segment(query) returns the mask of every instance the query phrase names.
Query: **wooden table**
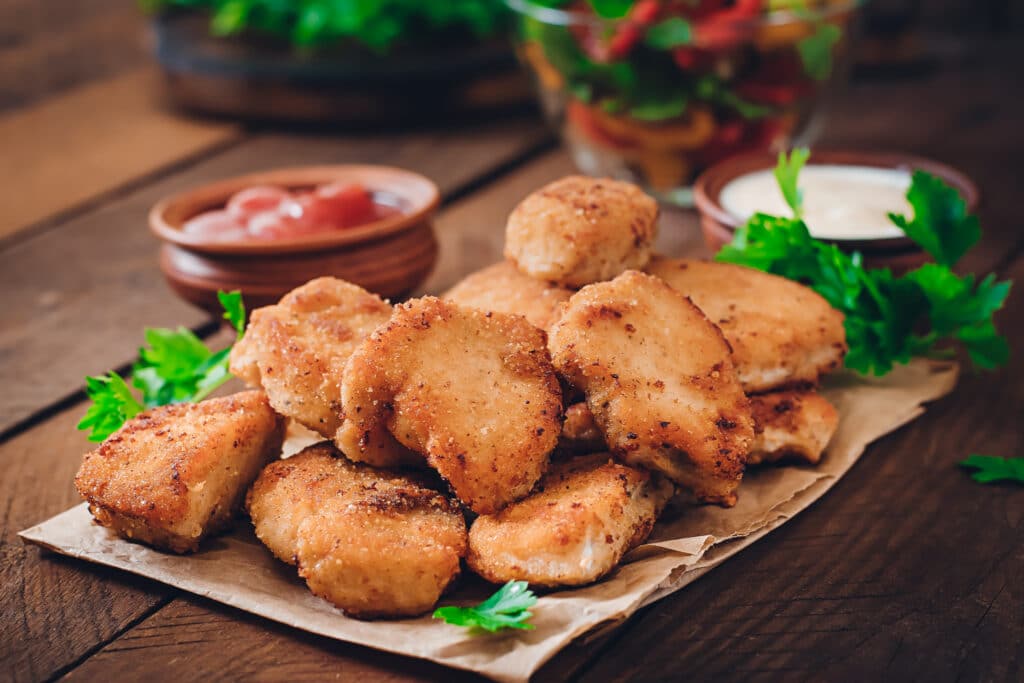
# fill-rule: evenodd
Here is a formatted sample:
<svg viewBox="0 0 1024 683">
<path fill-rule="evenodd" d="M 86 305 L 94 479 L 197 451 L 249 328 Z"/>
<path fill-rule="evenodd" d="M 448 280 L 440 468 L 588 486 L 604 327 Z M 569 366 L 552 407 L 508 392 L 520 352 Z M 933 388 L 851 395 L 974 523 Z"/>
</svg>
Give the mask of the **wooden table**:
<svg viewBox="0 0 1024 683">
<path fill-rule="evenodd" d="M 0 666 L 0 678 L 21 682 L 70 676 L 71 680 L 262 679 L 458 680 L 470 676 L 313 636 L 126 574 L 66 559 L 23 545 L 15 533 L 79 502 L 71 482 L 87 443 L 74 426 L 84 410 L 81 378 L 130 363 L 145 325 L 188 325 L 209 337 L 217 325 L 173 296 L 156 270 L 156 245 L 144 226 L 147 207 L 168 192 L 228 174 L 288 164 L 327 162 L 382 162 L 414 169 L 436 178 L 446 197 L 437 222 L 443 258 L 424 291 L 438 291 L 469 270 L 498 259 L 505 215 L 525 193 L 571 169 L 571 162 L 537 120 L 509 120 L 442 130 L 370 134 L 285 134 L 175 117 L 154 105 L 155 76 L 137 43 L 109 41 L 110 23 L 122 33 L 138 23 L 119 1 L 91 3 L 95 12 L 65 16 L 64 41 L 29 33 L 5 48 L 0 121 L 0 293 Z M 1024 667 L 1024 488 L 976 485 L 953 464 L 970 452 L 1024 455 L 1024 296 L 1016 291 L 999 319 L 1016 351 L 1010 367 L 996 374 L 965 374 L 955 394 L 931 406 L 924 417 L 875 444 L 847 477 L 811 509 L 685 590 L 642 611 L 615 632 L 579 642 L 560 654 L 538 675 L 541 680 L 827 679 L 1023 680 Z M 909 81 L 855 83 L 841 98 L 824 136 L 828 144 L 906 150 L 952 163 L 972 175 L 983 188 L 985 239 L 967 266 L 1024 281 L 1019 172 L 1024 146 L 1019 37 L 976 45 L 948 44 L 940 68 Z M 676 212 L 666 220 L 661 248 L 676 253 L 702 253 L 694 215 Z M 48 87 L 37 82 L 47 63 L 54 73 Z"/>
</svg>

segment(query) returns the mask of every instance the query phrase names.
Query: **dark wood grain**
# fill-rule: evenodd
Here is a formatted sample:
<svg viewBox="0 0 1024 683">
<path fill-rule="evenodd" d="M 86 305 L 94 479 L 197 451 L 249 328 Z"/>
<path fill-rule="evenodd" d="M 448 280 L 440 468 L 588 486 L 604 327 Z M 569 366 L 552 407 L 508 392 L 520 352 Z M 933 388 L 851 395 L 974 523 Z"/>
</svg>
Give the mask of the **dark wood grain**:
<svg viewBox="0 0 1024 683">
<path fill-rule="evenodd" d="M 5 291 L 5 306 L 0 309 L 0 383 L 9 388 L 0 397 L 0 432 L 80 388 L 85 375 L 101 373 L 130 361 L 134 356 L 143 326 L 198 326 L 208 319 L 205 314 L 179 300 L 165 285 L 157 267 L 158 243 L 149 233 L 145 220 L 149 207 L 164 195 L 213 179 L 245 172 L 290 165 L 354 162 L 400 165 L 430 176 L 448 197 L 534 148 L 548 137 L 536 123 L 526 122 L 448 132 L 342 138 L 314 136 L 261 136 L 0 251 L 0 291 Z"/>
<path fill-rule="evenodd" d="M 49 0 L 43 3 L 32 0 L 5 0 L 0 6 L 0 111 L 27 106 L 88 82 L 110 77 L 137 66 L 146 55 L 145 19 L 134 2 L 122 0 Z"/>
</svg>

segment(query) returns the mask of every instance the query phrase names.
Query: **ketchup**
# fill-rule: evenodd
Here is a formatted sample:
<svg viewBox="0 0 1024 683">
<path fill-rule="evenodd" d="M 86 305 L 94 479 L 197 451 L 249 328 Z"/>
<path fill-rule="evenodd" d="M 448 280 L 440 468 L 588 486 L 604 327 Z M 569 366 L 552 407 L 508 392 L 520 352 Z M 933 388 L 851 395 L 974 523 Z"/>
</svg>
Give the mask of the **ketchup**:
<svg viewBox="0 0 1024 683">
<path fill-rule="evenodd" d="M 285 239 L 344 230 L 372 223 L 399 213 L 397 208 L 377 202 L 365 187 L 357 183 L 333 183 L 320 186 L 310 191 L 291 192 L 282 188 L 270 186 L 255 186 L 239 191 L 230 198 L 224 208 L 199 214 L 185 223 L 182 229 L 185 233 L 219 241 L 261 241 Z"/>
</svg>

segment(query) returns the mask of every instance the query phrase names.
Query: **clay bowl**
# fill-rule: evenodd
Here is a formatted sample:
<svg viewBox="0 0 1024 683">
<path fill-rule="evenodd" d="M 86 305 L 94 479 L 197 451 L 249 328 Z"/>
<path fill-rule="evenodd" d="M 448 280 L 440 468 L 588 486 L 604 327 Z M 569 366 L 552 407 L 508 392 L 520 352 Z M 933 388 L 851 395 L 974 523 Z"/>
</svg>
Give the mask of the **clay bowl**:
<svg viewBox="0 0 1024 683">
<path fill-rule="evenodd" d="M 163 241 L 159 265 L 169 284 L 181 297 L 202 308 L 218 313 L 217 290 L 241 290 L 247 306 L 252 308 L 276 302 L 289 291 L 318 276 L 334 276 L 357 284 L 386 298 L 401 298 L 423 283 L 437 261 L 438 247 L 431 220 L 439 201 L 439 192 L 434 183 L 419 174 L 396 168 L 366 165 L 336 165 L 288 168 L 225 179 L 161 200 L 150 210 L 149 221 L 153 233 Z M 362 183 L 377 200 L 400 208 L 400 214 L 350 229 L 273 241 L 220 242 L 182 232 L 182 225 L 200 212 L 223 207 L 232 193 L 256 185 L 273 185 L 297 191 L 336 181 Z"/>
<path fill-rule="evenodd" d="M 742 221 L 725 210 L 719 200 L 723 188 L 736 177 L 760 170 L 774 168 L 778 155 L 770 152 L 758 152 L 729 158 L 706 170 L 696 181 L 694 187 L 694 199 L 701 216 L 701 226 L 705 242 L 713 252 L 717 252 L 723 245 L 732 241 L 735 230 L 741 225 Z M 979 201 L 979 189 L 966 175 L 942 163 L 911 155 L 840 150 L 813 150 L 808 163 L 866 166 L 891 169 L 922 170 L 937 176 L 959 190 L 971 212 L 976 211 Z M 846 252 L 860 251 L 868 267 L 888 267 L 897 272 L 904 272 L 918 266 L 928 260 L 927 254 L 906 237 L 872 239 L 845 239 L 823 240 L 837 245 Z"/>
</svg>

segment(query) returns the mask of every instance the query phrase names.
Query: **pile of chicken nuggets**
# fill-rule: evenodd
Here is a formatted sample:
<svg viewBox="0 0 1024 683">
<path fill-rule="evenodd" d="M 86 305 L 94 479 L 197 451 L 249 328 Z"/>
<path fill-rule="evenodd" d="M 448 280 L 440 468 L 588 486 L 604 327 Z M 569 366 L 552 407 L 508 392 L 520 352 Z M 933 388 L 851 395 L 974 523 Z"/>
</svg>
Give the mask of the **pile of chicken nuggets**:
<svg viewBox="0 0 1024 683">
<path fill-rule="evenodd" d="M 840 366 L 846 350 L 842 316 L 811 290 L 786 279 L 737 266 L 655 256 L 658 204 L 636 187 L 619 181 L 571 176 L 549 184 L 525 198 L 508 218 L 504 261 L 469 275 L 441 297 L 420 297 L 395 306 L 349 282 L 320 277 L 286 295 L 278 304 L 254 311 L 244 336 L 231 351 L 231 372 L 256 389 L 232 396 L 157 408 L 135 417 L 85 458 L 75 482 L 97 521 L 126 537 L 174 552 L 195 551 L 203 539 L 225 528 L 244 505 L 260 541 L 281 561 L 295 566 L 312 591 L 352 615 L 364 618 L 419 615 L 431 609 L 465 567 L 495 584 L 517 579 L 548 588 L 588 584 L 612 572 L 628 551 L 645 541 L 670 499 L 734 506 L 746 467 L 782 460 L 817 464 L 838 423 L 836 410 L 814 390 L 823 375 Z M 287 419 L 318 433 L 325 441 L 282 460 L 282 442 Z"/>
</svg>

